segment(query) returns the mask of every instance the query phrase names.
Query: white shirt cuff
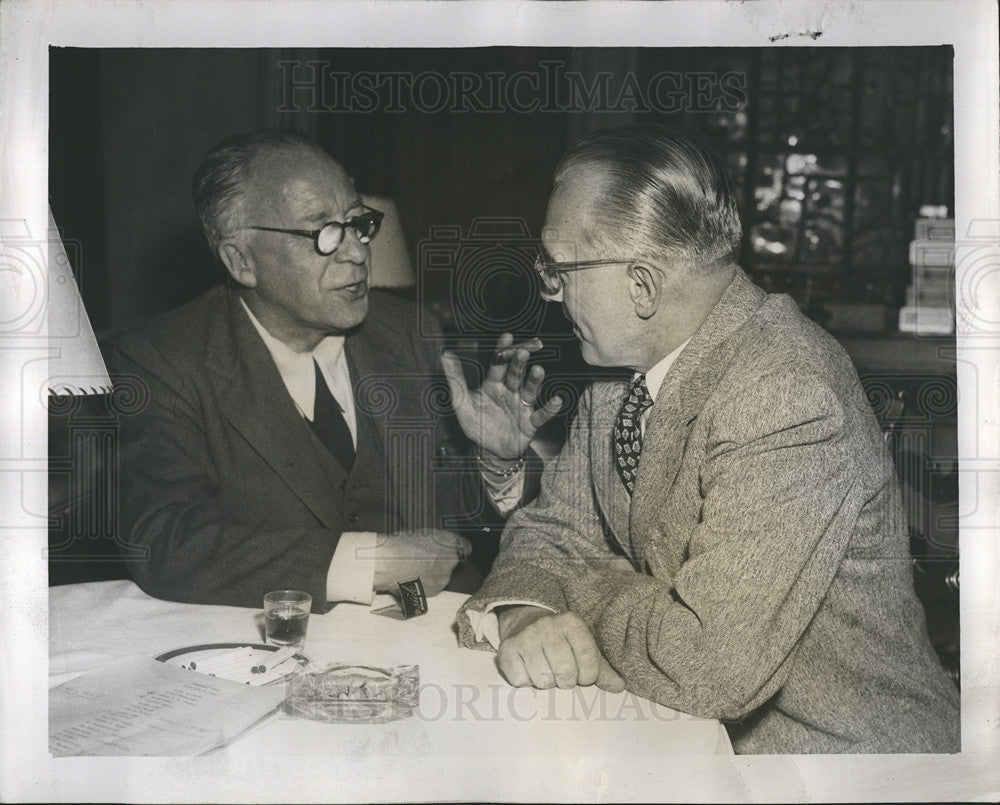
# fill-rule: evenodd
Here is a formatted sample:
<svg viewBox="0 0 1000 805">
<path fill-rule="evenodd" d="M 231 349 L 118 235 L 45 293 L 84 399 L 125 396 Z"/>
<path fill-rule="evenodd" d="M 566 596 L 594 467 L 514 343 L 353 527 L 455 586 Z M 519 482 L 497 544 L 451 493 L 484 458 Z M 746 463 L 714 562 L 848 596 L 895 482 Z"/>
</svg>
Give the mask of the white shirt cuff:
<svg viewBox="0 0 1000 805">
<path fill-rule="evenodd" d="M 375 567 L 373 558 L 377 537 L 376 532 L 342 532 L 328 570 L 327 579 L 327 601 L 348 601 L 368 605 L 372 604 Z"/>
<path fill-rule="evenodd" d="M 509 478 L 499 478 L 489 472 L 481 471 L 485 491 L 491 502 L 501 516 L 506 517 L 517 507 L 523 496 L 525 473 L 523 469 Z"/>
<path fill-rule="evenodd" d="M 530 601 L 516 600 L 498 601 L 488 605 L 482 613 L 470 609 L 465 611 L 477 641 L 488 641 L 494 649 L 498 649 L 500 642 L 498 618 L 494 610 L 499 607 L 520 605 L 537 607 L 550 612 L 556 612 L 551 607 Z"/>
</svg>

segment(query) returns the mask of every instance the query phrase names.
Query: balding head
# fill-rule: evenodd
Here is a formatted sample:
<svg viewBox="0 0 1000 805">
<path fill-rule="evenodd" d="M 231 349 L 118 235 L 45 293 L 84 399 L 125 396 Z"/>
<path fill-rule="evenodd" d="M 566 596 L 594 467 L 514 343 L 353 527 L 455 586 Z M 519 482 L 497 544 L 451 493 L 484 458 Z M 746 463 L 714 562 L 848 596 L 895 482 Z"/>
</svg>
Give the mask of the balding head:
<svg viewBox="0 0 1000 805">
<path fill-rule="evenodd" d="M 709 273 L 732 266 L 742 237 L 733 183 L 721 161 L 703 145 L 680 130 L 645 126 L 625 126 L 593 133 L 568 150 L 556 169 L 556 186 L 572 174 L 587 173 L 598 190 L 587 213 L 592 217 L 596 234 L 607 250 L 627 259 L 642 257 L 656 260 L 665 258 L 688 267 L 692 273 Z"/>
<path fill-rule="evenodd" d="M 732 183 L 720 162 L 707 149 L 683 133 L 666 129 L 629 126 L 594 133 L 569 150 L 559 165 L 542 232 L 544 298 L 560 302 L 579 339 L 584 359 L 597 366 L 625 366 L 644 372 L 684 342 L 701 326 L 734 276 L 741 231 Z"/>
</svg>

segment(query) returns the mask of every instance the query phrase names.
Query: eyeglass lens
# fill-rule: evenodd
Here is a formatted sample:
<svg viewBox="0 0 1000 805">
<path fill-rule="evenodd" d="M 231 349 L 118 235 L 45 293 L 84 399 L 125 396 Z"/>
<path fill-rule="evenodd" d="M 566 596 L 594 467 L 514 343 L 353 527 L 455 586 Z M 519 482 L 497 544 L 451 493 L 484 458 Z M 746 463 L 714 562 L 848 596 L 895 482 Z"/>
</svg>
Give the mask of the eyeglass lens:
<svg viewBox="0 0 1000 805">
<path fill-rule="evenodd" d="M 554 294 L 558 292 L 562 285 L 562 281 L 560 273 L 550 264 L 545 261 L 542 257 L 537 257 L 535 264 L 535 269 L 538 274 L 544 288 L 547 293 Z"/>
<path fill-rule="evenodd" d="M 330 254 L 336 250 L 342 242 L 346 228 L 350 227 L 354 229 L 362 243 L 369 243 L 378 232 L 380 223 L 380 216 L 372 211 L 351 219 L 345 223 L 333 222 L 329 223 L 321 229 L 317 237 L 317 247 L 322 254 Z"/>
</svg>

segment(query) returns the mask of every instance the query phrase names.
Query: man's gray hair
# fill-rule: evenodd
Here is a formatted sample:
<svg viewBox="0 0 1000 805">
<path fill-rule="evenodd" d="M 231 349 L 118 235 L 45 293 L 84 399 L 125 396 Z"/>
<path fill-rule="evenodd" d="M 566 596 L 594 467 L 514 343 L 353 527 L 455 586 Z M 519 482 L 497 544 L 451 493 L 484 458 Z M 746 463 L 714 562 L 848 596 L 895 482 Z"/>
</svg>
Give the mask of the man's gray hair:
<svg viewBox="0 0 1000 805">
<path fill-rule="evenodd" d="M 658 126 L 629 125 L 594 132 L 569 149 L 556 168 L 556 182 L 578 167 L 596 169 L 603 177 L 603 195 L 592 202 L 591 216 L 601 231 L 596 236 L 626 259 L 637 257 L 680 259 L 697 271 L 709 272 L 736 259 L 742 235 L 733 181 L 719 158 L 702 143 L 680 130 Z"/>
<path fill-rule="evenodd" d="M 212 252 L 217 255 L 219 244 L 225 239 L 233 236 L 247 224 L 244 215 L 256 163 L 262 157 L 275 152 L 303 150 L 332 159 L 330 155 L 313 141 L 295 132 L 281 129 L 260 129 L 233 137 L 212 148 L 202 159 L 195 171 L 192 184 L 192 194 L 195 208 Z"/>
</svg>

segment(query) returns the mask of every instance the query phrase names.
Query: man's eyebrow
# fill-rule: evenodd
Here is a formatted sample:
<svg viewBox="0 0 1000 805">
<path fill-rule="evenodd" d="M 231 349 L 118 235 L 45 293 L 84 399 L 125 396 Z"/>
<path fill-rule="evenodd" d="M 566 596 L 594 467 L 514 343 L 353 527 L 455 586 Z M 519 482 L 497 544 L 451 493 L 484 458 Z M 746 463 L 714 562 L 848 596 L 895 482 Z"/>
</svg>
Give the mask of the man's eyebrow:
<svg viewBox="0 0 1000 805">
<path fill-rule="evenodd" d="M 330 213 L 323 209 L 306 216 L 304 221 L 320 224 L 324 224 L 336 219 L 336 216 L 331 217 Z M 348 205 L 344 213 L 345 218 L 350 211 L 365 207 L 365 205 L 359 196 Z"/>
<path fill-rule="evenodd" d="M 322 209 L 318 209 L 313 212 L 303 216 L 302 220 L 307 223 L 315 223 L 320 224 L 325 223 L 329 220 L 328 213 Z"/>
</svg>

